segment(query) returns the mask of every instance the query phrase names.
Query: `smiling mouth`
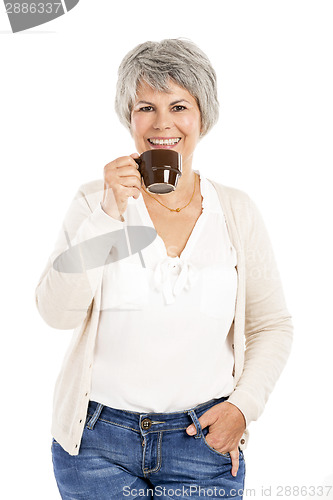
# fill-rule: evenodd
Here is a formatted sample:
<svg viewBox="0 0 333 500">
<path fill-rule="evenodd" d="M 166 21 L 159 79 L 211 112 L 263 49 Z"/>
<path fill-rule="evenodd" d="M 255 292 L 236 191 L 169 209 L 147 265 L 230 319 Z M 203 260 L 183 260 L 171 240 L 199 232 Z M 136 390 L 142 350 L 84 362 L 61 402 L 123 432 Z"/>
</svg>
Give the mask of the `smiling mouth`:
<svg viewBox="0 0 333 500">
<path fill-rule="evenodd" d="M 149 138 L 148 141 L 151 144 L 157 146 L 155 145 L 166 146 L 172 146 L 178 144 L 181 139 L 182 138 L 175 138 L 163 139 L 153 138 Z"/>
</svg>

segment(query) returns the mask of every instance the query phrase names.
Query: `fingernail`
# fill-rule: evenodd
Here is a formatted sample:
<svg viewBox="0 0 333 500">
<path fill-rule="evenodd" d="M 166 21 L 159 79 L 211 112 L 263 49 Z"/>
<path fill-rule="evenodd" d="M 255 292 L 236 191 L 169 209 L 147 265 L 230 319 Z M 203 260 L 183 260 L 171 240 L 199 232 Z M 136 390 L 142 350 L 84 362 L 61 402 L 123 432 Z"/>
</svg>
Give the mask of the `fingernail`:
<svg viewBox="0 0 333 500">
<path fill-rule="evenodd" d="M 195 433 L 195 429 L 193 425 L 189 426 L 187 429 L 187 433 L 191 435 L 193 435 Z"/>
</svg>

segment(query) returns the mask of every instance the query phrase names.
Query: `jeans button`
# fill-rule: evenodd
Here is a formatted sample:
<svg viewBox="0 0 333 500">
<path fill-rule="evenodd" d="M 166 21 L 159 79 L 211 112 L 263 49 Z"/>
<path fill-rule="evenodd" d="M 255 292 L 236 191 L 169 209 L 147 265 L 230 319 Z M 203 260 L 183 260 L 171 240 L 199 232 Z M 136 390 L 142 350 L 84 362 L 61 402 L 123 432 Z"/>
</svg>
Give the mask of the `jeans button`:
<svg viewBox="0 0 333 500">
<path fill-rule="evenodd" d="M 141 427 L 143 430 L 147 430 L 151 427 L 152 423 L 152 421 L 148 418 L 144 418 L 141 423 Z"/>
</svg>

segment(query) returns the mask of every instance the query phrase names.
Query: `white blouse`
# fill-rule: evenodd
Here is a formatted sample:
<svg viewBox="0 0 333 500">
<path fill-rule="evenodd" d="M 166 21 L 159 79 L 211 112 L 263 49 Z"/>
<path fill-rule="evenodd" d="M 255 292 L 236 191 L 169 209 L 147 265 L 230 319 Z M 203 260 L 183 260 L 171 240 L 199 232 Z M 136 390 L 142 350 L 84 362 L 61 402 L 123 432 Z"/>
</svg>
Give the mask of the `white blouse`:
<svg viewBox="0 0 333 500">
<path fill-rule="evenodd" d="M 213 185 L 205 178 L 200 175 L 203 212 L 197 221 L 180 257 L 169 257 L 162 239 L 157 235 L 153 242 L 141 251 L 106 266 L 103 274 L 101 312 L 95 349 L 90 399 L 114 408 L 140 412 L 167 412 L 183 410 L 214 398 L 230 395 L 233 390 L 233 377 L 234 355 L 228 334 L 234 317 L 237 286 L 237 253 L 230 241 L 221 205 Z M 124 217 L 127 226 L 146 226 L 154 228 L 141 194 L 137 200 L 130 198 Z"/>
</svg>

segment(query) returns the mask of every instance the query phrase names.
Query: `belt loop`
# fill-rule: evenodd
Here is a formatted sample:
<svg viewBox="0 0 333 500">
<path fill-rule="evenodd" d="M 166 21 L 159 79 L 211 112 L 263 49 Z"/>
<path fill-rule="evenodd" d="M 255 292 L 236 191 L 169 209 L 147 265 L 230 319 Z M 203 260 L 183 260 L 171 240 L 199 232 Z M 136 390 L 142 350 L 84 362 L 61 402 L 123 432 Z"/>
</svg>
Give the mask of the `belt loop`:
<svg viewBox="0 0 333 500">
<path fill-rule="evenodd" d="M 198 419 L 194 410 L 189 410 L 188 413 L 189 417 L 190 416 L 197 431 L 196 435 L 193 437 L 197 438 L 201 438 L 202 432 L 202 431 L 199 420 Z"/>
<path fill-rule="evenodd" d="M 88 429 L 93 430 L 96 423 L 99 417 L 104 406 L 103 404 L 98 403 L 94 412 L 94 413 L 89 421 L 88 420 L 87 427 Z"/>
</svg>

